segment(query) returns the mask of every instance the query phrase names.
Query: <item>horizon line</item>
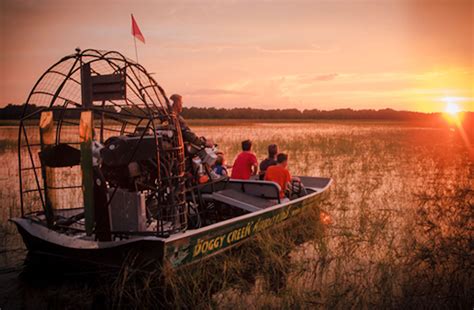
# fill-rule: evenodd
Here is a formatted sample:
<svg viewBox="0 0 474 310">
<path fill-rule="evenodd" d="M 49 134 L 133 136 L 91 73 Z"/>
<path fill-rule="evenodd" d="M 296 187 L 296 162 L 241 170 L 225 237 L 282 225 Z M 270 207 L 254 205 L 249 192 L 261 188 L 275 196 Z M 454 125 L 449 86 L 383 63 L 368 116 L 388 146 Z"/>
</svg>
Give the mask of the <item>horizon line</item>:
<svg viewBox="0 0 474 310">
<path fill-rule="evenodd" d="M 426 114 L 431 114 L 448 113 L 445 111 L 431 111 L 431 112 L 412 110 L 399 110 L 392 108 L 388 107 L 380 108 L 353 108 L 349 107 L 339 108 L 334 108 L 329 110 L 325 109 L 315 108 L 307 108 L 301 109 L 292 107 L 282 108 L 267 108 L 249 107 L 251 106 L 243 107 L 227 107 L 205 106 L 197 106 L 191 105 L 189 106 L 184 106 L 183 109 L 188 109 L 192 108 L 201 109 L 221 109 L 225 110 L 240 109 L 249 109 L 265 111 L 277 111 L 292 110 L 296 110 L 302 113 L 305 111 L 312 111 L 329 112 L 342 110 L 363 111 L 373 111 L 377 112 L 381 111 L 388 110 L 395 112 L 404 112 Z M 15 106 L 19 107 L 24 105 L 27 103 L 18 104 L 12 103 L 8 103 L 0 107 L 0 110 L 2 110 L 9 106 Z M 474 110 L 462 110 L 458 113 L 474 113 Z M 37 107 L 42 107 L 42 105 L 38 105 L 29 103 L 30 105 L 34 105 Z"/>
</svg>

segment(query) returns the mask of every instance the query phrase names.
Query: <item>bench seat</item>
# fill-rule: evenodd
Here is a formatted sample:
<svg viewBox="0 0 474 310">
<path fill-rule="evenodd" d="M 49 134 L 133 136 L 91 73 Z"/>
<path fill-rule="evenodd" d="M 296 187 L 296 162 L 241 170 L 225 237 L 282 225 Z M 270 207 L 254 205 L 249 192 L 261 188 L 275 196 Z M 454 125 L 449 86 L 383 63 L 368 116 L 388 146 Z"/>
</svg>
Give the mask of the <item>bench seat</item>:
<svg viewBox="0 0 474 310">
<path fill-rule="evenodd" d="M 275 200 L 271 200 L 262 198 L 252 195 L 250 195 L 234 189 L 227 189 L 219 191 L 209 194 L 203 195 L 204 198 L 210 198 L 214 200 L 245 210 L 249 212 L 254 212 L 277 204 L 278 202 Z"/>
</svg>

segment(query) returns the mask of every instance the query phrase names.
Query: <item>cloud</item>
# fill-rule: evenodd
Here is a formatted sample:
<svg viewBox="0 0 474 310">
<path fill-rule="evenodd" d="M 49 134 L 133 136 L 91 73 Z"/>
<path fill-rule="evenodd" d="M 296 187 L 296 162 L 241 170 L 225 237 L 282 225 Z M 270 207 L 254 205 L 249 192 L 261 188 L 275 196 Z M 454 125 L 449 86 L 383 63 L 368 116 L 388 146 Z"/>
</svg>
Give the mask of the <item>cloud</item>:
<svg viewBox="0 0 474 310">
<path fill-rule="evenodd" d="M 336 73 L 332 73 L 330 74 L 326 74 L 316 75 L 311 77 L 303 78 L 302 80 L 305 82 L 315 82 L 330 81 L 335 79 L 339 75 Z"/>
<path fill-rule="evenodd" d="M 261 44 L 256 46 L 256 49 L 261 52 L 272 53 L 309 53 L 307 52 L 314 53 L 328 53 L 336 51 L 337 49 L 329 46 L 327 47 L 320 46 L 312 43 L 306 44 L 297 43 L 289 42 L 281 43 Z"/>
<path fill-rule="evenodd" d="M 215 42 L 173 41 L 164 43 L 160 46 L 163 48 L 183 50 L 192 52 L 211 51 L 220 51 L 234 49 L 243 49 L 257 51 L 263 53 L 328 53 L 338 50 L 330 45 L 326 47 L 310 43 L 280 42 L 269 42 L 265 43 L 245 42 L 240 43 L 222 42 Z"/>
<path fill-rule="evenodd" d="M 191 92 L 186 92 L 187 95 L 192 96 L 219 96 L 223 95 L 240 96 L 249 96 L 253 95 L 253 94 L 249 92 L 232 90 L 226 89 L 197 89 L 199 90 L 189 91 Z"/>
<path fill-rule="evenodd" d="M 162 44 L 162 48 L 165 48 L 183 50 L 192 52 L 209 51 L 221 51 L 227 49 L 241 48 L 246 46 L 239 44 L 232 44 L 212 42 L 201 42 L 197 43 L 193 42 L 170 42 Z"/>
</svg>

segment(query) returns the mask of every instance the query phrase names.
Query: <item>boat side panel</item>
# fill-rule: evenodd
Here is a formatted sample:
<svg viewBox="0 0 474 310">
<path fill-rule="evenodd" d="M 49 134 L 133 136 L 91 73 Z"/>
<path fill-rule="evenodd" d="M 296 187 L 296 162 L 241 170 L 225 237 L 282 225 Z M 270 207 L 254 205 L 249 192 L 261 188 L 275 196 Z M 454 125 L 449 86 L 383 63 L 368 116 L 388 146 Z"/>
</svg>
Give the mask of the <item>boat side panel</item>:
<svg viewBox="0 0 474 310">
<path fill-rule="evenodd" d="M 299 214 L 305 206 L 314 206 L 316 202 L 320 199 L 321 195 L 315 195 L 306 199 L 300 200 L 277 209 L 272 208 L 267 212 L 256 214 L 255 216 L 242 219 L 236 218 L 235 221 L 224 226 L 175 239 L 165 241 L 165 260 L 175 267 L 194 262 L 213 255 L 237 244 L 247 239 L 258 232 L 273 226 Z"/>
</svg>

